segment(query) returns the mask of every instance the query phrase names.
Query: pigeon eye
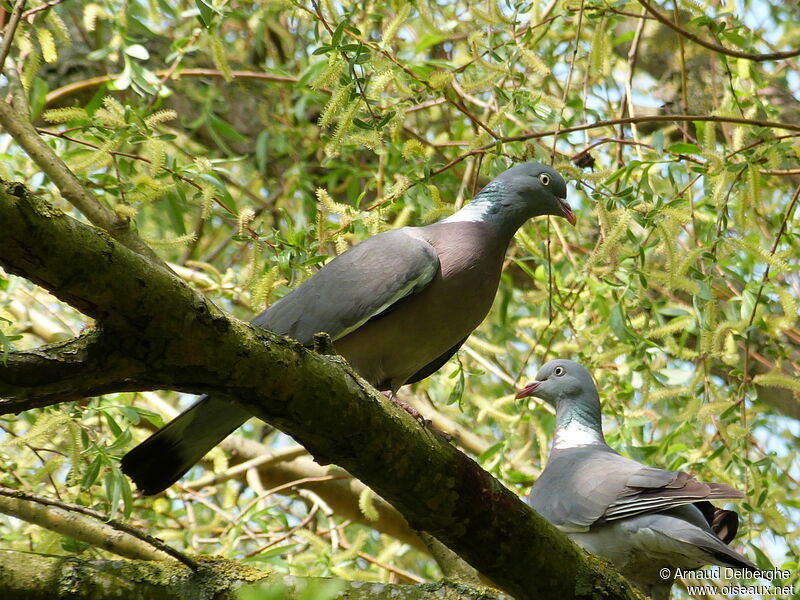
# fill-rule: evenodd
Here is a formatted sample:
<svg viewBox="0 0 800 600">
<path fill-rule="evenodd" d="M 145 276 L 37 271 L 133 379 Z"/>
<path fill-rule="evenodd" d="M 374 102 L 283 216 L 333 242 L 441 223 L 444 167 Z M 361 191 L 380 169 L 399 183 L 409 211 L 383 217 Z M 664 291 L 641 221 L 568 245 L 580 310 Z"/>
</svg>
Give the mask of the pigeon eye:
<svg viewBox="0 0 800 600">
<path fill-rule="evenodd" d="M 554 373 L 556 376 L 560 376 L 564 375 L 565 371 L 564 367 L 558 366 L 554 369 Z"/>
<path fill-rule="evenodd" d="M 547 186 L 549 185 L 551 179 L 549 175 L 545 173 L 543 173 L 539 175 L 539 179 L 542 184 L 542 185 Z"/>
</svg>

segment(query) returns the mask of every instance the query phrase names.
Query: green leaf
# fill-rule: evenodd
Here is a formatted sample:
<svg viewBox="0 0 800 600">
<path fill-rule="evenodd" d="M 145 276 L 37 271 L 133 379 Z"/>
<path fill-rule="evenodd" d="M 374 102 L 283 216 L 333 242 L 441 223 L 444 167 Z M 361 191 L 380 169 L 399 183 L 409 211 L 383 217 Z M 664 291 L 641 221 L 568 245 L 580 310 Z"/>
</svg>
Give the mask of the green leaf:
<svg viewBox="0 0 800 600">
<path fill-rule="evenodd" d="M 226 121 L 222 119 L 212 112 L 208 114 L 210 126 L 215 130 L 215 132 L 227 139 L 237 142 L 245 142 L 249 140 L 246 137 L 240 133 L 231 125 Z"/>
<path fill-rule="evenodd" d="M 450 379 L 456 378 L 455 383 L 449 394 L 446 404 L 449 405 L 453 404 L 457 402 L 460 403 L 462 398 L 465 382 L 464 371 L 459 359 L 458 363 L 458 367 L 456 371 L 450 375 Z"/>
<path fill-rule="evenodd" d="M 626 325 L 625 319 L 622 307 L 619 303 L 614 305 L 610 315 L 609 324 L 614 333 L 620 341 L 629 341 L 632 337 Z"/>
<path fill-rule="evenodd" d="M 214 11 L 213 5 L 205 0 L 195 0 L 195 3 L 198 10 L 198 19 L 203 26 L 207 29 L 211 27 Z"/>
<path fill-rule="evenodd" d="M 101 469 L 104 463 L 104 457 L 98 453 L 92 461 L 87 469 L 84 473 L 81 483 L 81 490 L 84 491 L 90 488 L 94 483 L 98 477 Z"/>
<path fill-rule="evenodd" d="M 701 152 L 700 148 L 694 144 L 690 143 L 682 142 L 671 144 L 668 148 L 668 152 L 675 154 L 700 154 Z"/>
<path fill-rule="evenodd" d="M 145 47 L 140 44 L 135 44 L 126 47 L 124 51 L 128 56 L 142 60 L 146 60 L 150 57 L 149 53 Z"/>
<path fill-rule="evenodd" d="M 429 32 L 422 35 L 419 39 L 415 47 L 415 53 L 419 54 L 423 53 L 432 47 L 448 39 L 448 36 Z"/>
</svg>

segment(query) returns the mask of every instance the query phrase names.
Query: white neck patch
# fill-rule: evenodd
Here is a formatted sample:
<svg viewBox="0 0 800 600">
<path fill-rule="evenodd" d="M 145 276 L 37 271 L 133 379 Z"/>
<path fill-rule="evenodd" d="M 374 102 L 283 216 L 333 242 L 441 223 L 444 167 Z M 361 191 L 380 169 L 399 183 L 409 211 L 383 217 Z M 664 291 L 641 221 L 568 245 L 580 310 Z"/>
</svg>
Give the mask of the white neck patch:
<svg viewBox="0 0 800 600">
<path fill-rule="evenodd" d="M 559 429 L 556 433 L 554 441 L 553 448 L 558 449 L 572 448 L 577 447 L 605 443 L 602 435 L 592 428 L 573 418 L 568 423 L 565 427 Z"/>
<path fill-rule="evenodd" d="M 452 215 L 444 219 L 443 222 L 484 222 L 490 214 L 491 205 L 487 202 L 473 200 Z"/>
</svg>

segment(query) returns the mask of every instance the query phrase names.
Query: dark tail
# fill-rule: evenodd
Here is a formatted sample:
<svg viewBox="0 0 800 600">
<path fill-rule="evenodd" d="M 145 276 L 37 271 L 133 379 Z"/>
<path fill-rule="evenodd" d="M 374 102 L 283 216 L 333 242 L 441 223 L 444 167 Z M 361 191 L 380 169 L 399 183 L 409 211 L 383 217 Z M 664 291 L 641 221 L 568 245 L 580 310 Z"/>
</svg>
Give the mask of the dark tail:
<svg viewBox="0 0 800 600">
<path fill-rule="evenodd" d="M 252 415 L 234 404 L 203 395 L 196 403 L 124 456 L 121 462 L 121 468 L 135 483 L 140 491 L 146 495 L 156 494 L 166 489 L 178 480 L 208 452 L 247 420 Z"/>
</svg>

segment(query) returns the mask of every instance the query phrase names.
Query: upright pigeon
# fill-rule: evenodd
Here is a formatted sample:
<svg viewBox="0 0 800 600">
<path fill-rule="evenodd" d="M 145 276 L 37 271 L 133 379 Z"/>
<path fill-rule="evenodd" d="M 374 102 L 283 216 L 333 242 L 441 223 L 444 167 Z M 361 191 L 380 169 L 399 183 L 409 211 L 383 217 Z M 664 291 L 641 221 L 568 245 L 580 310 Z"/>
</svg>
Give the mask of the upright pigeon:
<svg viewBox="0 0 800 600">
<path fill-rule="evenodd" d="M 327 332 L 334 342 L 334 347 L 367 382 L 392 396 L 403 384 L 416 382 L 434 373 L 453 355 L 488 313 L 497 290 L 506 249 L 516 231 L 530 218 L 541 215 L 563 216 L 574 225 L 575 217 L 566 200 L 566 183 L 554 169 L 533 162 L 516 165 L 494 179 L 468 204 L 451 216 L 426 227 L 405 227 L 375 235 L 332 260 L 308 280 L 254 318 L 251 323 L 311 346 L 315 332 Z M 251 414 L 231 403 L 204 395 L 199 401 L 122 458 L 121 467 L 146 495 L 158 493 L 173 484 L 211 449 L 248 419 Z"/>
<path fill-rule="evenodd" d="M 726 545 L 734 538 L 738 527 L 738 516 L 734 511 L 716 509 L 708 500 L 744 498 L 743 493 L 725 484 L 700 482 L 686 472 L 664 470 L 646 466 L 620 455 L 606 444 L 602 431 L 599 395 L 589 372 L 581 364 L 558 358 L 545 364 L 536 375 L 536 380 L 517 393 L 517 398 L 535 396 L 552 404 L 556 410 L 556 430 L 550 456 L 545 469 L 535 483 L 528 499 L 531 506 L 583 548 L 612 562 L 629 581 L 656 600 L 668 600 L 676 569 L 687 570 L 711 564 L 756 570 L 756 565 Z"/>
</svg>

